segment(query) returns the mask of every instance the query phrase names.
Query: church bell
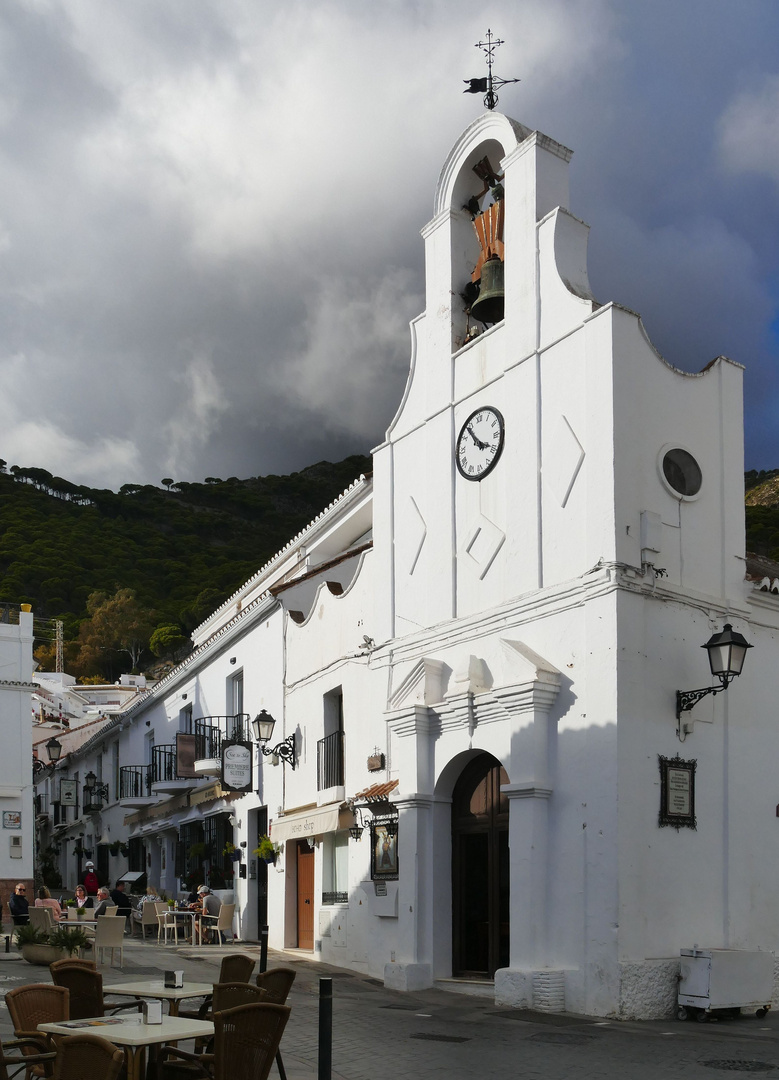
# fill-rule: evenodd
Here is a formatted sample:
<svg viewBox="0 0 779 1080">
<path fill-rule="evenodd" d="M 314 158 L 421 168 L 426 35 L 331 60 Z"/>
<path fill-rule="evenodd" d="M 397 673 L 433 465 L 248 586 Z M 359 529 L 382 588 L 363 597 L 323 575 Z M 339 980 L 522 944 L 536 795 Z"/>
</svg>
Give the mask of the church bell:
<svg viewBox="0 0 779 1080">
<path fill-rule="evenodd" d="M 476 319 L 484 323 L 496 323 L 504 319 L 504 264 L 497 256 L 493 256 L 482 264 L 479 295 L 471 307 L 471 315 Z"/>
</svg>

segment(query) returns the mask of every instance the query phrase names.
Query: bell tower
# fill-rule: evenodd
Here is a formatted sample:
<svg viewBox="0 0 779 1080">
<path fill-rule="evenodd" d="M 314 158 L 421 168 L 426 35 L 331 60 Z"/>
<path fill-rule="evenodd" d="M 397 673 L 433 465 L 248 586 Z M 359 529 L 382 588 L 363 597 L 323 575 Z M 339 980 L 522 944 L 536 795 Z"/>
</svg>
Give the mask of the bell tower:
<svg viewBox="0 0 779 1080">
<path fill-rule="evenodd" d="M 489 607 L 509 596 L 539 587 L 543 580 L 539 542 L 539 349 L 550 336 L 562 337 L 594 311 L 586 273 L 587 227 L 567 212 L 569 149 L 497 112 L 486 112 L 465 131 L 445 161 L 436 189 L 433 218 L 423 231 L 426 254 L 426 309 L 412 324 L 412 367 L 402 404 L 375 456 L 378 519 L 384 514 L 393 539 L 384 556 L 393 585 L 389 633 L 394 636 Z"/>
</svg>

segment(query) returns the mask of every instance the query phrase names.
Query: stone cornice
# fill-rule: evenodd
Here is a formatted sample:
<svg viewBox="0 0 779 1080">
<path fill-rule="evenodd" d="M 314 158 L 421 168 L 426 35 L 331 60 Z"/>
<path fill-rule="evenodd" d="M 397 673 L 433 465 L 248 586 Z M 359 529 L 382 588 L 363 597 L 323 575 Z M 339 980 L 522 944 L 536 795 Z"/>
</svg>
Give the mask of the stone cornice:
<svg viewBox="0 0 779 1080">
<path fill-rule="evenodd" d="M 0 689 L 12 689 L 20 691 L 36 692 L 39 688 L 36 684 L 15 680 L 0 680 Z"/>
<path fill-rule="evenodd" d="M 553 793 L 553 787 L 545 785 L 538 785 L 533 781 L 527 781 L 514 784 L 502 785 L 500 788 L 501 793 L 506 795 L 509 800 L 518 799 L 528 799 L 533 798 L 546 800 L 550 798 Z"/>
</svg>

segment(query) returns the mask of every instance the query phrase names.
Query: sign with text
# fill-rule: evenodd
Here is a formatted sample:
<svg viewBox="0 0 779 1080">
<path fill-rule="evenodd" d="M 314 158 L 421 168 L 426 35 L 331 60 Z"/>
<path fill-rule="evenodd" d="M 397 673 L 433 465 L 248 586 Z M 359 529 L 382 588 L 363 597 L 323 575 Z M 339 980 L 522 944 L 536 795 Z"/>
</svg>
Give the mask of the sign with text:
<svg viewBox="0 0 779 1080">
<path fill-rule="evenodd" d="M 252 769 L 253 749 L 251 743 L 241 742 L 227 742 L 222 744 L 222 772 L 221 785 L 224 790 L 236 792 L 248 792 L 252 790 Z"/>
<path fill-rule="evenodd" d="M 659 818 L 659 826 L 670 826 L 678 829 L 682 827 L 697 829 L 697 821 L 695 815 L 695 774 L 697 761 L 693 760 L 684 761 L 677 756 L 673 759 L 658 756 L 661 776 L 661 802 Z"/>
<path fill-rule="evenodd" d="M 21 811 L 3 811 L 3 828 L 8 829 L 21 830 Z"/>
</svg>

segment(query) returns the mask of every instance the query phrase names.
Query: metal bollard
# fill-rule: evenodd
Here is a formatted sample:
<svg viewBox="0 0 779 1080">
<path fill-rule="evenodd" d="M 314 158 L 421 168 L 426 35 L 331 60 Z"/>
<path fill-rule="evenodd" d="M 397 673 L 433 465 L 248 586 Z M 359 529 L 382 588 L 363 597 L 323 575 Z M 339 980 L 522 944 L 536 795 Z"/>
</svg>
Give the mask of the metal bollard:
<svg viewBox="0 0 779 1080">
<path fill-rule="evenodd" d="M 331 1080 L 332 1068 L 332 978 L 321 977 L 319 981 L 320 987 L 319 1018 L 319 1045 L 318 1068 L 318 1080 Z"/>
<path fill-rule="evenodd" d="M 268 939 L 269 931 L 269 926 L 266 924 L 260 928 L 260 953 L 259 970 L 261 974 L 267 970 Z"/>
</svg>

